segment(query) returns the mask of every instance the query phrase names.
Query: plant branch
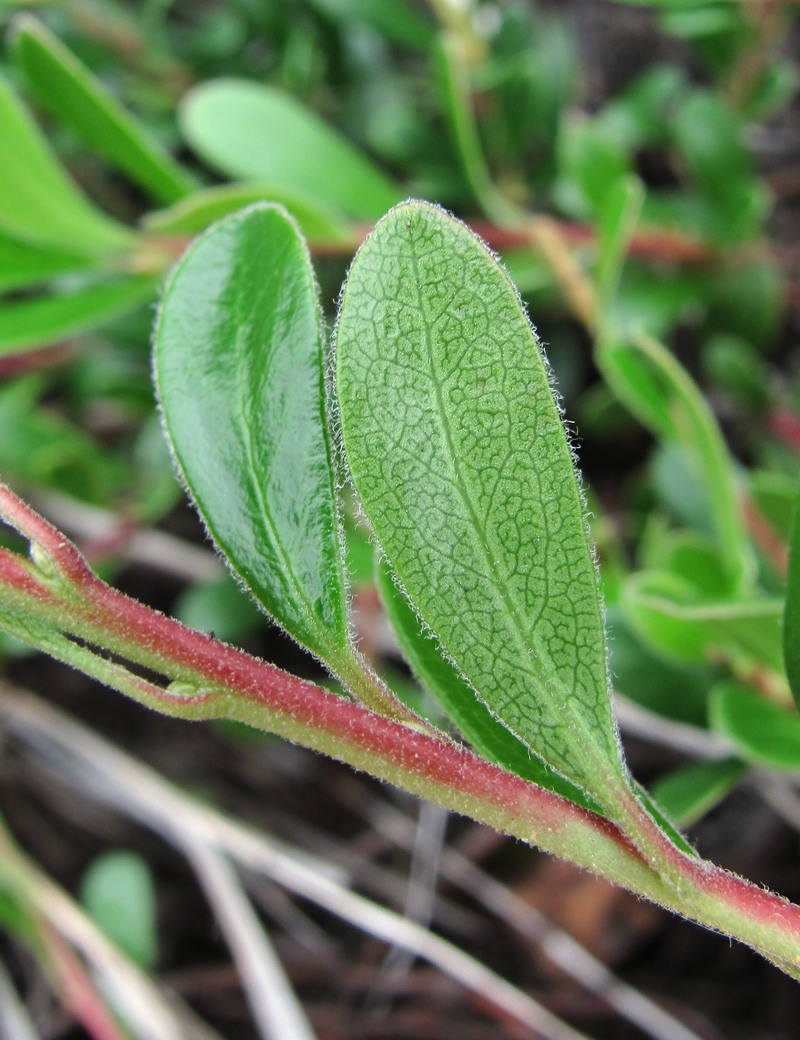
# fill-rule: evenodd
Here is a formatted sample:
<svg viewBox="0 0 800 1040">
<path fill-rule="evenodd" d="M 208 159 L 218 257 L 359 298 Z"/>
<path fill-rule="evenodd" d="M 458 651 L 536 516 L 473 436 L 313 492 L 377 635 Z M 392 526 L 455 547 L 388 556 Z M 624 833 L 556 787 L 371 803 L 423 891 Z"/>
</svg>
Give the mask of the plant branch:
<svg viewBox="0 0 800 1040">
<path fill-rule="evenodd" d="M 375 714 L 338 695 L 291 676 L 266 663 L 185 627 L 100 582 L 71 543 L 9 491 L 0 485 L 0 514 L 31 542 L 31 562 L 4 550 L 0 555 L 0 581 L 5 593 L 0 622 L 6 626 L 14 615 L 30 622 L 32 628 L 60 630 L 159 671 L 173 683 L 162 692 L 144 686 L 134 691 L 136 699 L 167 714 L 188 718 L 228 717 L 274 733 L 335 758 L 573 862 L 658 903 L 744 941 L 794 977 L 800 978 L 800 907 L 694 857 L 684 855 L 664 838 L 663 856 L 669 864 L 670 882 L 652 870 L 618 826 L 488 762 L 439 733 L 419 730 Z M 130 694 L 110 673 L 104 681 Z"/>
</svg>

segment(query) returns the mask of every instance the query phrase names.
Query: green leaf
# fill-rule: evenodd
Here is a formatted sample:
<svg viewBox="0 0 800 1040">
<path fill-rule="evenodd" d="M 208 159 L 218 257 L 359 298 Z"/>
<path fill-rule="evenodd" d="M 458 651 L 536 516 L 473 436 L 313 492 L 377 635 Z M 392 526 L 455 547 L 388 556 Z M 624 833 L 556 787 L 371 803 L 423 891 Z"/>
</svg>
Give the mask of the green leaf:
<svg viewBox="0 0 800 1040">
<path fill-rule="evenodd" d="M 644 196 L 644 189 L 639 179 L 632 175 L 625 175 L 611 185 L 607 197 L 600 210 L 597 224 L 598 244 L 597 269 L 596 277 L 598 301 L 603 321 L 608 322 L 611 317 L 611 308 L 616 295 L 628 245 L 636 227 Z"/>
<path fill-rule="evenodd" d="M 262 201 L 280 203 L 297 222 L 306 238 L 315 241 L 336 242 L 353 240 L 345 221 L 316 201 L 303 198 L 296 193 L 286 191 L 281 192 L 256 184 L 235 184 L 217 186 L 198 191 L 169 208 L 149 214 L 144 219 L 146 230 L 158 234 L 196 234 L 217 220 L 251 204 Z"/>
<path fill-rule="evenodd" d="M 33 245 L 0 232 L 0 292 L 23 288 L 45 282 L 58 275 L 80 271 L 91 265 L 93 261 L 87 256 Z"/>
<path fill-rule="evenodd" d="M 547 789 L 555 791 L 573 802 L 600 813 L 600 807 L 579 789 L 552 770 L 500 722 L 478 698 L 465 678 L 443 654 L 434 636 L 424 630 L 419 618 L 397 585 L 386 560 L 381 558 L 378 568 L 377 578 L 381 599 L 404 656 L 419 680 L 439 702 L 460 732 L 483 757 Z"/>
<path fill-rule="evenodd" d="M 800 494 L 798 494 L 795 504 L 791 536 L 786 595 L 783 618 L 783 653 L 786 673 L 795 702 L 800 706 L 800 506 Z"/>
<path fill-rule="evenodd" d="M 221 79 L 196 86 L 183 99 L 179 113 L 182 130 L 187 141 L 202 159 L 221 172 L 236 179 L 258 181 L 276 192 L 300 197 L 358 219 L 374 220 L 402 197 L 400 192 L 380 170 L 300 102 L 275 88 L 245 80 Z"/>
<path fill-rule="evenodd" d="M 52 488 L 77 498 L 106 506 L 113 504 L 115 497 L 125 486 L 129 474 L 122 461 L 93 439 L 86 431 L 75 425 L 62 415 L 40 403 L 48 389 L 47 383 L 37 377 L 29 376 L 7 381 L 0 388 L 0 471 L 9 478 L 39 487 Z"/>
<path fill-rule="evenodd" d="M 751 547 L 741 511 L 733 464 L 716 420 L 701 392 L 688 373 L 664 346 L 642 334 L 630 343 L 603 342 L 597 352 L 597 359 L 606 379 L 628 409 L 659 437 L 679 444 L 684 450 L 708 495 L 715 533 L 733 580 L 744 582 L 752 572 L 753 560 Z"/>
<path fill-rule="evenodd" d="M 800 719 L 796 712 L 784 710 L 750 690 L 730 683 L 723 683 L 712 692 L 709 708 L 711 725 L 718 732 L 732 741 L 736 746 L 737 751 L 746 761 L 792 771 L 800 770 Z"/>
<path fill-rule="evenodd" d="M 148 274 L 85 286 L 58 294 L 0 304 L 0 357 L 7 356 L 40 348 L 99 326 L 116 316 L 130 310 L 154 295 L 159 279 Z"/>
<path fill-rule="evenodd" d="M 583 504 L 570 449 L 537 340 L 513 286 L 493 256 L 469 229 L 434 206 L 411 201 L 398 207 L 379 223 L 355 257 L 343 292 L 336 347 L 336 376 L 343 442 L 355 488 L 390 565 L 424 623 L 490 711 L 549 765 L 613 811 L 625 776 L 610 705 L 605 641 L 596 570 L 588 543 Z"/>
<path fill-rule="evenodd" d="M 156 913 L 154 884 L 151 873 L 145 861 L 139 855 L 124 851 L 115 851 L 104 854 L 93 861 L 83 878 L 82 887 L 82 902 L 89 915 L 108 938 L 142 968 L 150 969 L 155 966 L 157 955 Z"/>
<path fill-rule="evenodd" d="M 698 762 L 680 768 L 659 779 L 653 787 L 653 794 L 663 811 L 680 825 L 687 826 L 698 820 L 718 804 L 739 782 L 747 768 L 744 763 L 734 757 Z"/>
<path fill-rule="evenodd" d="M 96 77 L 42 24 L 28 15 L 23 15 L 14 22 L 13 57 L 25 77 L 28 88 L 40 103 L 59 121 L 73 130 L 89 148 L 106 159 L 157 200 L 164 203 L 172 202 L 191 192 L 196 185 L 192 176 L 170 157 L 133 116 L 119 104 Z"/>
<path fill-rule="evenodd" d="M 615 690 L 654 714 L 698 727 L 706 726 L 706 703 L 708 690 L 720 677 L 719 671 L 707 665 L 690 665 L 655 652 L 649 642 L 645 642 L 624 618 L 621 608 L 614 606 L 609 609 L 611 668 Z"/>
<path fill-rule="evenodd" d="M 123 250 L 131 246 L 134 239 L 129 231 L 94 207 L 67 177 L 35 123 L 7 83 L 0 78 L 0 138 L 4 146 L 4 157 L 0 167 L 0 230 L 22 241 L 85 255 L 93 255 Z"/>
<path fill-rule="evenodd" d="M 155 374 L 166 429 L 185 481 L 210 532 L 236 574 L 280 625 L 313 653 L 335 667 L 349 646 L 341 540 L 325 414 L 321 321 L 317 292 L 308 252 L 292 219 L 279 207 L 260 204 L 218 222 L 193 244 L 176 268 L 165 291 L 155 335 Z"/>
<path fill-rule="evenodd" d="M 219 579 L 193 585 L 180 596 L 174 608 L 174 615 L 186 625 L 196 630 L 212 632 L 217 639 L 227 642 L 237 642 L 266 624 L 264 616 L 250 597 L 246 596 L 227 571 Z"/>
<path fill-rule="evenodd" d="M 697 588 L 679 575 L 667 572 L 643 571 L 631 576 L 622 586 L 621 603 L 632 626 L 654 645 L 684 660 L 709 661 L 717 658 L 720 653 L 737 660 L 741 659 L 780 672 L 782 668 L 781 641 L 782 601 L 773 598 L 753 599 L 744 601 L 730 600 L 704 601 L 699 597 Z"/>
</svg>

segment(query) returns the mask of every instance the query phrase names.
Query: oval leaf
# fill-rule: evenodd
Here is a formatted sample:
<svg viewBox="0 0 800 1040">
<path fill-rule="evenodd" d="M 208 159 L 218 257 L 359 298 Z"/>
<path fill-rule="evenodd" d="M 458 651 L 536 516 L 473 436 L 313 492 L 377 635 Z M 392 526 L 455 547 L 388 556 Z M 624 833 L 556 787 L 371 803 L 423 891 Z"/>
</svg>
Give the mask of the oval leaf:
<svg viewBox="0 0 800 1040">
<path fill-rule="evenodd" d="M 258 181 L 270 188 L 300 200 L 305 196 L 310 207 L 317 202 L 359 219 L 375 220 L 400 199 L 400 192 L 385 175 L 311 111 L 289 95 L 266 85 L 234 79 L 222 79 L 197 86 L 185 96 L 180 109 L 181 126 L 188 143 L 211 166 L 233 178 Z"/>
<path fill-rule="evenodd" d="M 14 24 L 13 50 L 15 61 L 25 76 L 28 87 L 42 105 L 60 121 L 71 128 L 95 152 L 101 155 L 161 203 L 173 202 L 189 193 L 196 185 L 189 173 L 176 163 L 88 69 L 44 26 L 30 15 L 22 15 Z"/>
<path fill-rule="evenodd" d="M 213 538 L 237 574 L 277 622 L 310 651 L 333 664 L 349 644 L 340 536 L 325 415 L 321 322 L 315 282 L 307 250 L 291 218 L 277 206 L 257 205 L 221 221 L 195 242 L 178 265 L 165 291 L 156 331 L 155 374 L 166 429 L 186 483 Z"/>
<path fill-rule="evenodd" d="M 89 255 L 124 249 L 135 240 L 129 231 L 94 207 L 67 177 L 35 123 L 8 84 L 0 78 L 0 138 L 4 145 L 3 161 L 0 165 L 0 229 L 14 237 L 31 243 L 56 247 Z"/>
<path fill-rule="evenodd" d="M 413 202 L 395 208 L 377 227 L 356 256 L 344 289 L 337 333 L 336 381 L 344 446 L 356 489 L 389 563 L 421 617 L 491 712 L 548 764 L 607 806 L 613 803 L 625 775 L 610 705 L 604 630 L 595 565 L 588 543 L 583 503 L 570 450 L 539 345 L 510 280 L 490 252 L 469 229 L 434 206 Z"/>
</svg>

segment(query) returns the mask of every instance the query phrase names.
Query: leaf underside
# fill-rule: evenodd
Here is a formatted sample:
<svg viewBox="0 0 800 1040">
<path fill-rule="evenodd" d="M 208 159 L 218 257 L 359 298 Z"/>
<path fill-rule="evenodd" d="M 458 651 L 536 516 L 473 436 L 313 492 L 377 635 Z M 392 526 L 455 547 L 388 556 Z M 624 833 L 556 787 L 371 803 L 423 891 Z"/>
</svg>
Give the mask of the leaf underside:
<svg viewBox="0 0 800 1040">
<path fill-rule="evenodd" d="M 390 565 L 418 613 L 450 659 L 494 715 L 552 767 L 607 805 L 624 774 L 609 698 L 605 638 L 595 566 L 587 540 L 584 507 L 565 432 L 537 340 L 511 281 L 492 255 L 469 229 L 433 205 L 411 202 L 395 208 L 378 224 L 355 258 L 343 293 L 336 343 L 336 383 L 344 447 L 355 487 Z"/>
</svg>

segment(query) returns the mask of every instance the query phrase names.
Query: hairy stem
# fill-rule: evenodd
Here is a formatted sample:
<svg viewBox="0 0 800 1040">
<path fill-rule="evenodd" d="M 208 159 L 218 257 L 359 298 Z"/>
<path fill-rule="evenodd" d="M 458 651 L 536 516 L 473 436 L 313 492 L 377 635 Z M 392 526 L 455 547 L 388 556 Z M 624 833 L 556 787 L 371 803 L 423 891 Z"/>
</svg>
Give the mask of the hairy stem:
<svg viewBox="0 0 800 1040">
<path fill-rule="evenodd" d="M 31 562 L 8 551 L 0 551 L 1 627 L 98 678 L 110 686 L 163 713 L 190 719 L 225 717 L 245 722 L 326 754 L 575 863 L 683 915 L 747 943 L 789 974 L 800 979 L 800 907 L 675 848 L 665 836 L 659 840 L 660 870 L 654 869 L 617 825 L 493 765 L 436 731 L 424 732 L 376 714 L 344 698 L 293 676 L 164 616 L 100 582 L 78 551 L 60 534 L 0 484 L 0 514 L 32 542 Z M 128 662 L 154 669 L 169 681 L 164 688 L 91 651 L 91 645 L 116 653 Z"/>
</svg>

